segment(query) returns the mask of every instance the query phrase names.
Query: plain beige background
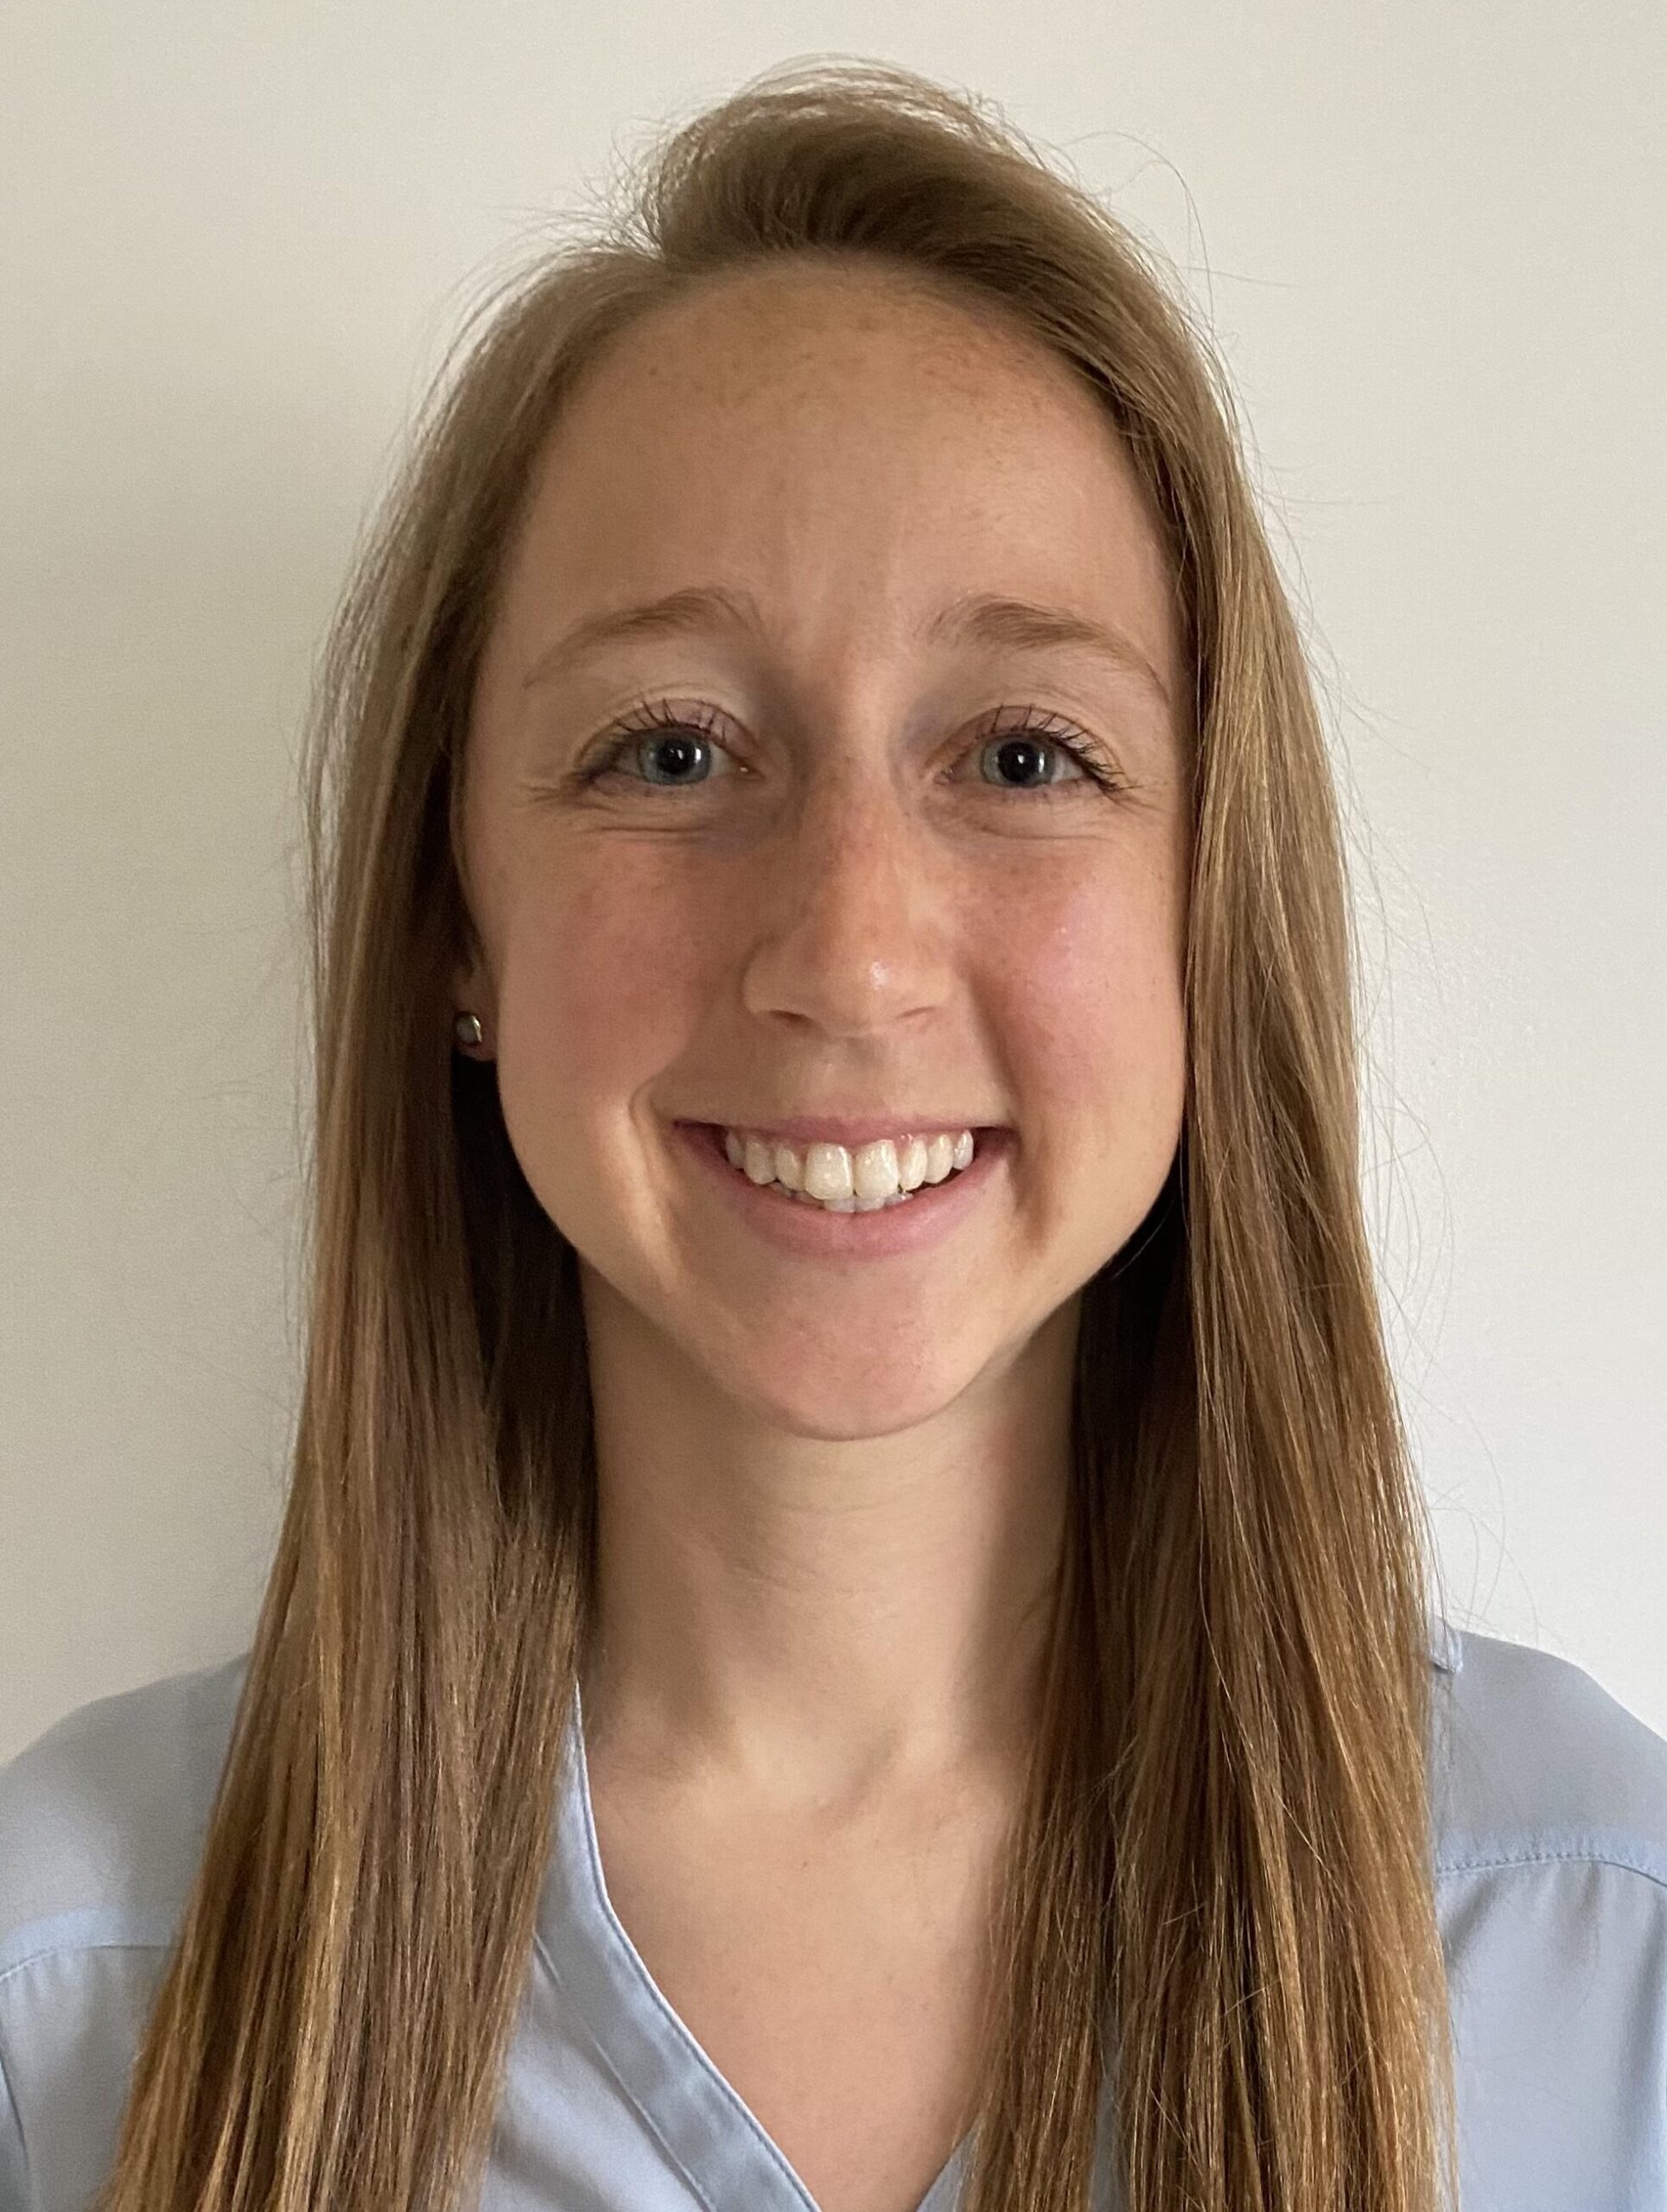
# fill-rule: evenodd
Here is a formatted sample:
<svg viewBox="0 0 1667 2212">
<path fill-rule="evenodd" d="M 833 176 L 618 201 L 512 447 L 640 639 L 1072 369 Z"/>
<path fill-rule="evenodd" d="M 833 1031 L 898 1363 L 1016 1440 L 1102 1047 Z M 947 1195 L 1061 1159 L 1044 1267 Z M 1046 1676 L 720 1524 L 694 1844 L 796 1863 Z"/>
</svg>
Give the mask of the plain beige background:
<svg viewBox="0 0 1667 2212">
<path fill-rule="evenodd" d="M 1667 303 L 1664 16 L 1654 4 L 1075 3 L 565 6 L 33 0 L 0 32 L 0 391 L 3 1213 L 4 1322 L 0 1357 L 0 1758 L 79 1702 L 244 1647 L 281 1506 L 296 1385 L 296 1102 L 306 1065 L 298 1025 L 295 743 L 308 677 L 355 534 L 415 398 L 477 283 L 651 130 L 778 60 L 828 52 L 899 60 L 993 97 L 1168 253 L 1218 333 L 1252 430 L 1254 467 L 1318 662 L 1352 829 L 1371 1040 L 1368 1195 L 1393 1346 L 1440 1536 L 1450 1617 L 1568 1656 L 1667 1733 L 1667 1207 L 1664 931 Z"/>
</svg>

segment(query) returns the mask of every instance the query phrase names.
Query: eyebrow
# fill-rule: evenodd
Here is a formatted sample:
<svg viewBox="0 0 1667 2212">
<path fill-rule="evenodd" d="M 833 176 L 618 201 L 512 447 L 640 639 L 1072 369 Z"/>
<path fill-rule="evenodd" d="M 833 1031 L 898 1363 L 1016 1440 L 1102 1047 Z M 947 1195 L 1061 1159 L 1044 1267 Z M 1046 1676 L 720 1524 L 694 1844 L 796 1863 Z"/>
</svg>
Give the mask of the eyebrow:
<svg viewBox="0 0 1667 2212">
<path fill-rule="evenodd" d="M 1131 639 L 1113 625 L 1069 610 L 1001 594 L 969 593 L 959 596 L 919 628 L 917 635 L 923 644 L 954 642 L 1024 652 L 1066 650 L 1088 653 L 1149 689 L 1167 709 L 1172 704 L 1168 690 L 1154 665 Z M 687 587 L 657 599 L 587 617 L 567 631 L 536 659 L 523 681 L 527 690 L 570 671 L 579 661 L 604 645 L 652 637 L 685 635 L 712 626 L 740 629 L 760 636 L 766 626 L 754 594 L 720 585 Z"/>
</svg>

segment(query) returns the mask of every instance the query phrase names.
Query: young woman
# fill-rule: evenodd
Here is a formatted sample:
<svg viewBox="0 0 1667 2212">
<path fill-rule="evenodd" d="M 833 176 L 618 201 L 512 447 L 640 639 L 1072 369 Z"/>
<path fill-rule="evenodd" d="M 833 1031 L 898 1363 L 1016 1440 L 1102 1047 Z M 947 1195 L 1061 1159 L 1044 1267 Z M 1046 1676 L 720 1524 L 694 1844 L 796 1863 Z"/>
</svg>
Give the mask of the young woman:
<svg viewBox="0 0 1667 2212">
<path fill-rule="evenodd" d="M 1359 1199 L 1346 899 L 1332 785 L 1308 682 L 1209 350 L 1117 223 L 983 108 L 904 73 L 857 65 L 777 72 L 667 137 L 618 226 L 553 252 L 469 334 L 350 590 L 326 665 L 308 792 L 315 861 L 317 1084 L 309 1348 L 287 1520 L 251 1650 L 73 1714 L 0 1780 L 0 2206 L 16 2212 L 1428 2212 L 1442 2202 L 1599 2212 L 1667 2202 L 1667 1747 L 1569 1665 L 1444 1624 L 1382 1338 Z"/>
</svg>

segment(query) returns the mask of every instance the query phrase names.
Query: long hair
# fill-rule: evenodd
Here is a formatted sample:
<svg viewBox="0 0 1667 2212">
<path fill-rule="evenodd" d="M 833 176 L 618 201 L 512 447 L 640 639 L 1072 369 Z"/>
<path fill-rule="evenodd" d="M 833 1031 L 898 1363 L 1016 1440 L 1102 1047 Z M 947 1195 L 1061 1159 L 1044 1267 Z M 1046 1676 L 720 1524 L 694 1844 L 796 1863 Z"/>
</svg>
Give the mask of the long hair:
<svg viewBox="0 0 1667 2212">
<path fill-rule="evenodd" d="M 505 555 L 563 393 L 613 335 L 691 285 L 779 256 L 863 256 L 1025 322 L 1085 378 L 1123 440 L 1161 531 L 1179 592 L 1192 684 L 1187 1105 L 1169 1180 L 1135 1238 L 1085 1288 L 1072 1406 L 1073 1490 L 1039 1728 L 991 1933 L 999 1961 L 964 2201 L 970 2212 L 1065 2212 L 1088 2203 L 1100 2125 L 1129 2212 L 1429 2212 L 1454 2185 L 1452 2048 L 1428 1825 L 1429 1536 L 1382 1333 L 1358 1183 L 1356 1004 L 1339 815 L 1308 669 L 1257 509 L 1225 372 L 1159 261 L 986 102 L 881 64 L 824 60 L 773 69 L 659 137 L 599 221 L 550 241 L 465 324 L 359 558 L 320 668 L 306 757 L 316 1105 L 305 1227 L 309 1330 L 287 1507 L 198 1872 L 141 2041 L 103 2212 L 449 2212 L 478 2191 L 526 1973 L 571 1698 L 591 1615 L 595 1457 L 575 1252 L 531 1197 L 506 1136 L 493 1069 L 452 1051 L 449 964 L 473 940 L 458 869 L 461 772 L 473 684 Z"/>
</svg>

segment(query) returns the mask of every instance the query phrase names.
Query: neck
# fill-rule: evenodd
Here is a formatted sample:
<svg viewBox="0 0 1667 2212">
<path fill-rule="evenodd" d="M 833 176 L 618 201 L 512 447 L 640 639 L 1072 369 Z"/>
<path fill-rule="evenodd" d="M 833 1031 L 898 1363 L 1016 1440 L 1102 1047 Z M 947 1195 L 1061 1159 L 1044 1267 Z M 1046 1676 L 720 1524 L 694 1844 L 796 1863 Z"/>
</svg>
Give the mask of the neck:
<svg viewBox="0 0 1667 2212">
<path fill-rule="evenodd" d="M 614 1376 L 592 1339 L 599 1512 L 595 1630 L 581 1675 L 588 1742 L 666 1781 L 709 1780 L 780 1802 L 853 1805 L 894 1787 L 945 1776 L 1016 1772 L 1033 1738 L 1070 1483 L 1070 1384 L 1078 1316 L 1067 1307 L 1036 1337 L 996 1383 L 968 1391 L 933 1422 L 894 1436 L 831 1440 L 765 1429 L 750 1413 L 706 1400 L 693 1419 L 687 1377 L 663 1361 Z"/>
</svg>

